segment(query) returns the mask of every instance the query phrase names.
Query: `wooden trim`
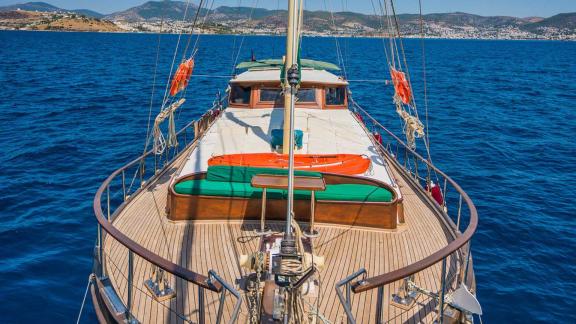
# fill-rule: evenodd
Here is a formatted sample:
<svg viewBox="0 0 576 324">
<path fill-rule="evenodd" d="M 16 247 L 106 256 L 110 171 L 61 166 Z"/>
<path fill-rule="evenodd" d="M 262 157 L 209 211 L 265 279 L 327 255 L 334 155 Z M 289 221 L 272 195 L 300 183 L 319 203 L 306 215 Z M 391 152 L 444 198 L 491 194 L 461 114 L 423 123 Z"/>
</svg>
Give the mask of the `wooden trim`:
<svg viewBox="0 0 576 324">
<path fill-rule="evenodd" d="M 325 184 L 370 184 L 385 188 L 394 194 L 393 200 L 389 202 L 328 201 L 316 201 L 315 219 L 316 223 L 325 223 L 387 229 L 395 229 L 398 223 L 399 215 L 398 203 L 399 199 L 396 191 L 385 183 L 369 178 L 326 173 L 324 177 Z M 185 176 L 176 180 L 168 190 L 168 218 L 173 221 L 194 220 L 260 220 L 262 205 L 262 198 L 249 198 L 191 195 L 179 194 L 174 191 L 174 185 L 182 181 L 194 179 L 205 179 L 205 172 Z M 266 208 L 268 220 L 284 220 L 286 207 L 286 199 L 278 199 L 268 198 Z M 310 202 L 306 200 L 295 200 L 294 207 L 296 219 L 300 221 L 309 221 L 310 213 Z"/>
</svg>

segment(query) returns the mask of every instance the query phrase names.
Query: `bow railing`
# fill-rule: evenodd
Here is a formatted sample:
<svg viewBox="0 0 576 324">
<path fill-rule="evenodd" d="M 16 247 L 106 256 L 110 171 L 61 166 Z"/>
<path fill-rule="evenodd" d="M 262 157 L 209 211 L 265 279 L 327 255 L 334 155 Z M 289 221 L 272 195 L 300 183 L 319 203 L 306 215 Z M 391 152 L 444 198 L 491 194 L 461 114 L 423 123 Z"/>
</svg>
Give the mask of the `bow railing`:
<svg viewBox="0 0 576 324">
<path fill-rule="evenodd" d="M 218 324 L 223 321 L 230 323 L 236 322 L 242 300 L 240 293 L 211 270 L 205 275 L 197 273 L 154 253 L 133 240 L 120 230 L 114 226 L 114 221 L 123 209 L 141 192 L 160 178 L 173 170 L 166 167 L 180 157 L 182 153 L 192 147 L 222 112 L 226 97 L 215 100 L 213 107 L 198 119 L 189 123 L 175 134 L 179 144 L 173 147 L 167 147 L 162 154 L 156 155 L 152 149 L 113 172 L 100 186 L 94 198 L 93 208 L 97 221 L 97 240 L 95 248 L 95 265 L 94 273 L 101 282 L 109 281 L 110 276 L 114 277 L 116 285 L 111 288 L 115 291 L 102 290 L 112 295 L 107 297 L 113 307 L 112 314 L 118 322 L 124 321 L 130 323 L 138 322 L 138 313 L 133 308 L 135 300 L 149 299 L 156 303 L 159 308 L 166 308 L 169 316 L 185 322 L 206 323 L 206 310 L 213 309 L 213 305 L 218 305 L 215 320 Z M 193 320 L 191 314 L 186 314 L 182 308 L 172 307 L 173 303 L 163 303 L 162 295 L 156 296 L 150 291 L 135 282 L 135 274 L 152 273 L 161 272 L 163 281 L 177 294 L 188 295 L 189 283 L 197 293 L 195 303 L 197 318 Z M 237 301 L 232 305 L 226 303 L 227 295 L 233 295 Z M 228 318 L 224 319 L 224 307 L 232 307 L 232 311 L 227 313 Z M 107 252 L 104 245 L 111 246 L 115 243 L 114 251 Z M 122 264 L 117 261 L 122 254 L 126 255 Z"/>
<path fill-rule="evenodd" d="M 444 321 L 444 308 L 445 298 L 448 293 L 463 284 L 470 288 L 473 284 L 470 243 L 478 224 L 477 210 L 472 201 L 463 189 L 452 179 L 439 169 L 429 160 L 418 153 L 392 132 L 382 125 L 353 100 L 350 98 L 351 108 L 357 118 L 371 135 L 376 148 L 391 161 L 397 169 L 401 170 L 408 175 L 407 180 L 422 193 L 422 197 L 430 207 L 438 213 L 445 226 L 450 229 L 451 240 L 446 246 L 418 261 L 388 273 L 372 275 L 361 269 L 347 278 L 338 283 L 336 289 L 349 323 L 355 323 L 355 318 L 351 309 L 352 297 L 350 293 L 359 294 L 377 289 L 375 323 L 383 323 L 383 315 L 384 287 L 400 280 L 404 280 L 405 287 L 417 285 L 413 281 L 416 274 L 432 267 L 440 274 L 440 286 L 437 292 L 429 294 L 436 297 L 439 304 L 438 322 Z M 347 293 L 345 298 L 341 290 L 342 285 Z M 364 274 L 361 279 L 356 279 L 360 274 Z"/>
</svg>

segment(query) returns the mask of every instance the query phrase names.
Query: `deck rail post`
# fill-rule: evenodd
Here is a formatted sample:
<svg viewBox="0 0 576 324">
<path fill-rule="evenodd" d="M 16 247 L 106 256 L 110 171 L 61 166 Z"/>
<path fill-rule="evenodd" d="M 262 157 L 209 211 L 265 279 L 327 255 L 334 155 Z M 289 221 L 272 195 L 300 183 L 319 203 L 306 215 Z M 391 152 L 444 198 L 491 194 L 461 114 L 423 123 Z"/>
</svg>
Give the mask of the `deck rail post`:
<svg viewBox="0 0 576 324">
<path fill-rule="evenodd" d="M 443 195 L 442 194 L 443 198 L 443 204 L 446 209 L 447 206 L 447 199 L 446 195 L 447 191 L 447 180 L 448 179 L 444 178 Z"/>
<path fill-rule="evenodd" d="M 444 319 L 444 303 L 446 288 L 446 261 L 447 257 L 446 257 L 442 259 L 441 280 L 441 288 L 439 296 L 439 319 L 437 323 L 442 324 Z"/>
<path fill-rule="evenodd" d="M 227 292 L 224 288 L 220 294 L 220 297 L 218 311 L 217 313 L 216 324 L 220 324 L 222 319 L 225 301 L 226 297 L 226 292 Z"/>
<path fill-rule="evenodd" d="M 123 201 L 126 201 L 126 190 L 125 173 L 125 169 L 122 169 L 122 183 L 123 197 Z"/>
<path fill-rule="evenodd" d="M 459 194 L 459 203 L 458 208 L 457 219 L 456 228 L 459 233 L 460 230 L 460 222 L 461 218 L 462 200 L 462 196 L 463 195 Z"/>
<path fill-rule="evenodd" d="M 383 323 L 382 319 L 383 311 L 383 305 L 384 287 L 380 285 L 377 289 L 377 297 L 376 314 L 375 323 L 377 324 L 381 324 Z"/>
<path fill-rule="evenodd" d="M 109 223 L 111 221 L 110 217 L 111 213 L 110 206 L 110 187 L 109 184 L 106 188 L 107 194 L 107 217 Z"/>
<path fill-rule="evenodd" d="M 204 288 L 199 286 L 198 289 L 198 323 L 200 324 L 204 324 L 205 322 L 205 293 Z"/>
<path fill-rule="evenodd" d="M 100 274 L 102 277 L 105 276 L 104 256 L 103 253 L 104 253 L 103 242 L 104 238 L 103 237 L 103 230 L 100 224 L 99 223 L 97 227 L 98 243 L 98 254 L 99 252 L 98 259 L 99 257 Z"/>
<path fill-rule="evenodd" d="M 145 157 L 144 157 L 140 159 L 139 168 L 140 184 L 142 188 L 144 184 L 144 179 L 145 161 Z"/>
<path fill-rule="evenodd" d="M 128 250 L 128 262 L 127 285 L 127 296 L 126 315 L 126 319 L 128 323 L 132 323 L 133 318 L 131 313 L 133 293 L 133 252 L 130 250 Z"/>
<path fill-rule="evenodd" d="M 358 283 L 362 284 L 363 283 L 367 273 L 365 269 L 362 268 L 347 277 L 336 283 L 335 287 L 337 295 L 343 308 L 344 308 L 347 318 L 347 324 L 357 324 L 352 313 L 351 306 L 351 281 L 360 276 L 360 275 L 364 275 L 363 279 L 361 279 Z M 345 286 L 345 296 L 339 287 Z"/>
</svg>

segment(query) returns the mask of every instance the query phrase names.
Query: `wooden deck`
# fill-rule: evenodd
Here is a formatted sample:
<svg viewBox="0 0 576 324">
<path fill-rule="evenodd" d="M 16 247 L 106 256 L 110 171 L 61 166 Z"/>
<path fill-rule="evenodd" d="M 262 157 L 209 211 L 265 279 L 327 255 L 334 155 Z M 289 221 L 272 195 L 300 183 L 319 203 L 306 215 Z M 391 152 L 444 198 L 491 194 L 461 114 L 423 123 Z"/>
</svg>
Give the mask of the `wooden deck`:
<svg viewBox="0 0 576 324">
<path fill-rule="evenodd" d="M 326 259 L 326 264 L 317 277 L 321 284 L 320 314 L 333 323 L 345 322 L 345 316 L 334 289 L 335 283 L 360 268 L 365 268 L 370 276 L 389 272 L 417 261 L 445 246 L 453 238 L 439 217 L 399 173 L 393 170 L 403 194 L 406 224 L 396 231 L 377 230 L 321 224 L 316 225 L 321 235 L 313 240 L 316 255 L 323 255 Z M 164 209 L 167 195 L 167 188 L 171 174 L 166 174 L 139 195 L 115 218 L 114 225 L 129 237 L 151 251 L 206 276 L 209 270 L 215 270 L 223 279 L 232 284 L 243 294 L 244 301 L 238 323 L 246 323 L 248 313 L 247 300 L 237 281 L 248 274 L 239 265 L 238 256 L 256 251 L 260 239 L 253 234 L 256 224 L 250 223 L 224 223 L 198 222 L 175 223 L 167 220 Z M 184 282 L 169 275 L 169 280 L 177 292 L 177 298 L 160 303 L 154 300 L 143 285 L 144 280 L 152 275 L 152 265 L 135 255 L 134 266 L 133 314 L 141 323 L 165 323 L 198 322 L 198 290 L 196 286 Z M 389 300 L 392 293 L 396 292 L 400 281 L 384 288 L 384 317 L 385 322 L 400 323 L 433 322 L 436 317 L 436 302 L 427 297 L 420 296 L 415 307 L 407 311 L 390 305 Z M 125 303 L 127 296 L 127 249 L 110 237 L 105 241 L 106 269 L 115 289 Z M 376 290 L 353 296 L 353 311 L 359 323 L 374 323 L 376 308 Z M 440 285 L 440 263 L 416 275 L 415 280 L 421 287 L 437 292 Z M 217 294 L 207 291 L 206 302 L 206 322 L 214 323 L 218 304 Z M 225 310 L 225 320 L 232 310 L 234 297 L 228 296 Z M 456 273 L 455 260 L 449 261 L 451 274 Z M 271 224 L 274 230 L 281 230 L 281 224 Z"/>
</svg>

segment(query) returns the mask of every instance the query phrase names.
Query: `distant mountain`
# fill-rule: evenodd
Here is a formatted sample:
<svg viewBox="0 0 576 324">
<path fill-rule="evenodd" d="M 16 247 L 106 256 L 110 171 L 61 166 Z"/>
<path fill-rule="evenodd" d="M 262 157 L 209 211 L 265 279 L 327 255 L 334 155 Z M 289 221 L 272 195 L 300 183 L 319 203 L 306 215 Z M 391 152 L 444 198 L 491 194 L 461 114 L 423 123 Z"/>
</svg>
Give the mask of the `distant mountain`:
<svg viewBox="0 0 576 324">
<path fill-rule="evenodd" d="M 92 10 L 86 9 L 76 9 L 74 10 L 67 10 L 71 12 L 72 12 L 89 17 L 96 18 L 103 18 L 105 15 L 102 14 Z"/>
<path fill-rule="evenodd" d="M 532 30 L 544 27 L 551 27 L 563 29 L 572 29 L 572 30 L 576 29 L 576 12 L 571 13 L 564 13 L 556 15 L 528 25 L 525 28 L 529 30 Z"/>
<path fill-rule="evenodd" d="M 182 1 L 149 1 L 143 4 L 126 10 L 107 15 L 106 18 L 112 20 L 136 21 L 159 20 L 163 19 L 182 20 L 186 11 L 187 10 L 187 21 L 193 20 L 198 7 L 196 4 L 190 3 L 186 10 L 187 3 Z M 203 8 L 200 13 L 203 15 L 207 12 Z"/>
<path fill-rule="evenodd" d="M 28 3 L 17 4 L 1 7 L 0 6 L 0 11 L 6 11 L 21 10 L 32 11 L 47 12 L 62 11 L 63 9 L 57 7 L 47 3 L 43 2 L 26 2 Z"/>
<path fill-rule="evenodd" d="M 50 12 L 62 12 L 75 13 L 89 17 L 98 18 L 104 17 L 104 15 L 94 11 L 86 9 L 76 9 L 72 10 L 64 9 L 60 8 L 44 2 L 26 2 L 28 3 L 17 4 L 0 7 L 0 11 L 8 11 L 23 10 L 27 11 Z"/>
</svg>

